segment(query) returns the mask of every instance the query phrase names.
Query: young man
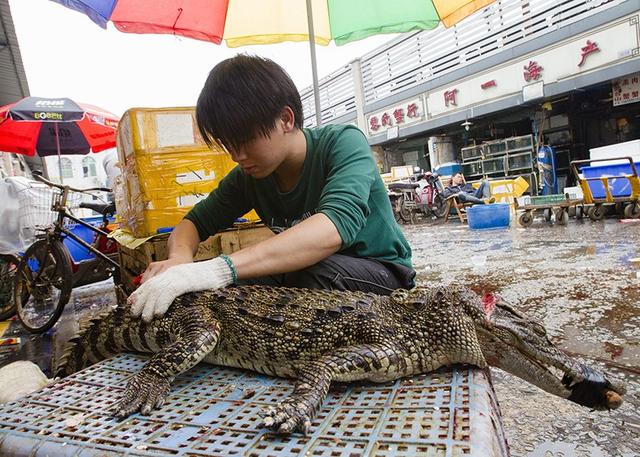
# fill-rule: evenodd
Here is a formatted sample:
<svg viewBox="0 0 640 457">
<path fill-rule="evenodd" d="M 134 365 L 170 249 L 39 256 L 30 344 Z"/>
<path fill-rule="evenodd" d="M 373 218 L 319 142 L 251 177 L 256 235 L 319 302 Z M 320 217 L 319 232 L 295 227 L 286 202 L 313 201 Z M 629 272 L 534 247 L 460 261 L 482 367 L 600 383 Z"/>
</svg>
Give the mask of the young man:
<svg viewBox="0 0 640 457">
<path fill-rule="evenodd" d="M 495 198 L 491 197 L 490 186 L 488 181 L 482 181 L 479 187 L 475 190 L 471 184 L 465 182 L 465 179 L 462 173 L 458 172 L 453 175 L 449 184 L 446 186 L 443 194 L 445 198 L 447 198 L 455 194 L 462 203 L 486 204 L 495 202 Z"/>
<path fill-rule="evenodd" d="M 218 141 L 238 164 L 206 199 L 196 205 L 175 228 L 168 241 L 169 259 L 149 265 L 142 278 L 142 284 L 129 298 L 134 315 L 141 315 L 146 321 L 163 314 L 176 297 L 187 292 L 224 287 L 236 283 L 265 284 L 296 287 L 370 291 L 379 294 L 389 294 L 393 289 L 413 287 L 415 274 L 411 264 L 411 250 L 393 216 L 389 200 L 365 136 L 354 126 L 329 125 L 313 129 L 302 129 L 303 113 L 298 91 L 286 72 L 272 61 L 258 57 L 240 55 L 217 64 L 210 73 L 197 102 L 196 114 L 199 129 L 208 145 Z M 193 257 L 200 241 L 232 225 L 234 219 L 253 209 L 277 235 L 227 256 L 223 255 L 208 261 L 193 263 Z"/>
</svg>

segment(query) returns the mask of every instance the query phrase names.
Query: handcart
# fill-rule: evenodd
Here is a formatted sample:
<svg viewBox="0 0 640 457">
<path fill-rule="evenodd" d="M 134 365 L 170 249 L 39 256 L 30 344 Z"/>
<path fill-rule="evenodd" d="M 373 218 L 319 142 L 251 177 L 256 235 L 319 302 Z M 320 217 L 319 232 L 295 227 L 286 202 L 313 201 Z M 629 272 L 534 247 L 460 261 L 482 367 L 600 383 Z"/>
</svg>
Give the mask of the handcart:
<svg viewBox="0 0 640 457">
<path fill-rule="evenodd" d="M 583 199 L 573 198 L 568 194 L 553 194 L 548 195 L 525 197 L 529 200 L 523 205 L 518 205 L 516 199 L 516 209 L 522 211 L 518 219 L 520 225 L 525 228 L 531 226 L 533 223 L 536 211 L 542 211 L 544 215 L 545 220 L 550 221 L 552 213 L 554 213 L 556 223 L 560 225 L 567 225 L 569 218 L 569 209 L 575 207 L 577 216 L 580 217 L 584 214 L 583 203 Z"/>
<path fill-rule="evenodd" d="M 640 218 L 640 179 L 638 175 L 637 166 L 630 156 L 604 159 L 582 160 L 571 161 L 570 166 L 583 192 L 584 205 L 589 205 L 587 215 L 594 221 L 603 220 L 605 213 L 604 204 L 625 205 L 623 211 L 625 218 Z M 583 165 L 605 161 L 625 161 L 622 163 L 596 167 Z"/>
</svg>

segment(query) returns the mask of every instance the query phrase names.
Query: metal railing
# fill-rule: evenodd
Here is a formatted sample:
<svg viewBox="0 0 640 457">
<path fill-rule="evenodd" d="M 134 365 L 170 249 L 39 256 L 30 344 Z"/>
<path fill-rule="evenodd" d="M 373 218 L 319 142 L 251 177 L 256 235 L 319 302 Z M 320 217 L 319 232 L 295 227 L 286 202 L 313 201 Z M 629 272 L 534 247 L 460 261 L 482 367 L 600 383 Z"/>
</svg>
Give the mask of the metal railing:
<svg viewBox="0 0 640 457">
<path fill-rule="evenodd" d="M 402 92 L 492 55 L 541 36 L 630 0 L 498 0 L 448 29 L 440 26 L 436 29 L 405 34 L 360 58 L 365 106 Z M 320 80 L 320 92 L 323 123 L 348 114 L 356 114 L 356 100 L 354 90 L 354 76 L 349 64 Z M 306 127 L 315 124 L 315 107 L 313 101 L 313 87 L 308 87 L 301 91 Z"/>
<path fill-rule="evenodd" d="M 320 101 L 322 109 L 321 118 L 323 124 L 346 114 L 356 111 L 354 79 L 352 75 L 351 65 L 345 65 L 339 69 L 319 81 L 320 93 Z M 313 86 L 302 91 L 301 94 L 304 116 L 304 125 L 309 127 L 316 124 L 315 113 L 315 105 L 313 93 Z"/>
</svg>

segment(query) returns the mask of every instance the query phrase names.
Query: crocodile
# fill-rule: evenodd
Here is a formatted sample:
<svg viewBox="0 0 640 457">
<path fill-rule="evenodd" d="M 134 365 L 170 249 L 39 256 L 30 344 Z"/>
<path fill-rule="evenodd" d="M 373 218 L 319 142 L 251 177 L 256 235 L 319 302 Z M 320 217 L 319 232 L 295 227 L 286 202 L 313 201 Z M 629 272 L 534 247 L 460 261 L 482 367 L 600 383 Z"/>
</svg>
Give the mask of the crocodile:
<svg viewBox="0 0 640 457">
<path fill-rule="evenodd" d="M 279 433 L 308 432 L 312 420 L 326 397 L 331 383 L 357 381 L 384 382 L 427 372 L 452 364 L 470 364 L 482 368 L 495 365 L 551 393 L 595 410 L 615 409 L 621 405 L 625 389 L 622 382 L 567 356 L 551 343 L 543 326 L 529 319 L 497 295 L 479 296 L 468 288 L 454 285 L 397 290 L 388 297 L 356 292 L 244 286 L 186 294 L 177 298 L 164 316 L 147 323 L 131 316 L 127 307 L 122 306 L 89 322 L 66 348 L 56 374 L 62 377 L 123 351 L 154 354 L 142 369 L 129 380 L 122 398 L 114 407 L 113 415 L 121 419 L 138 412 L 144 415 L 162 406 L 175 376 L 203 361 L 219 365 L 247 369 L 265 374 L 296 379 L 293 394 L 278 405 L 269 407 L 261 413 L 263 425 Z"/>
</svg>

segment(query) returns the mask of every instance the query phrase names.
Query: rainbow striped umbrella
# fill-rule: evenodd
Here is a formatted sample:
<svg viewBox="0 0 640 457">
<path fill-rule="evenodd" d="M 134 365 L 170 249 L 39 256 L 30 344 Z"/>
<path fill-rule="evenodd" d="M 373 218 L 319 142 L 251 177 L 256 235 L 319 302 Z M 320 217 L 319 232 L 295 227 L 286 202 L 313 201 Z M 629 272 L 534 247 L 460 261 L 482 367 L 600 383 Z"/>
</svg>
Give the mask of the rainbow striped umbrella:
<svg viewBox="0 0 640 457">
<path fill-rule="evenodd" d="M 121 32 L 148 34 L 173 34 L 219 44 L 224 40 L 229 47 L 308 40 L 324 46 L 332 40 L 338 45 L 385 33 L 398 33 L 435 28 L 441 23 L 448 27 L 496 0 L 51 0 L 87 15 L 97 24 L 104 28 L 109 20 Z M 319 103 L 317 87 L 317 75 L 314 48 L 311 44 L 314 85 L 316 96 L 316 112 L 319 121 Z"/>
</svg>

